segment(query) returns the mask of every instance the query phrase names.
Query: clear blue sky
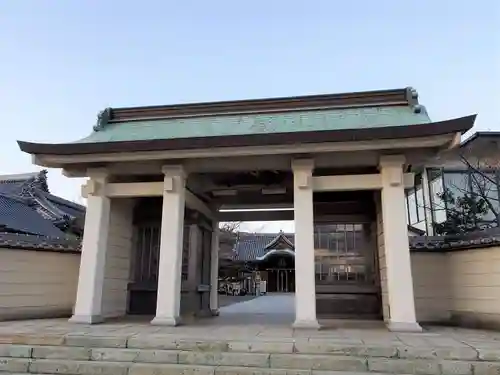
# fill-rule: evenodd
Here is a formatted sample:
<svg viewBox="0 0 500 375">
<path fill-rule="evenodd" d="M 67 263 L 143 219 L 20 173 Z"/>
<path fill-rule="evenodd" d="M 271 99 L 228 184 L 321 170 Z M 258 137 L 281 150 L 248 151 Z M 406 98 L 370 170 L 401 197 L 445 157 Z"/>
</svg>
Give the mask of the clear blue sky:
<svg viewBox="0 0 500 375">
<path fill-rule="evenodd" d="M 0 4 L 0 109 L 2 136 L 0 152 L 0 173 L 18 173 L 36 170 L 28 156 L 17 150 L 16 139 L 54 142 L 76 140 L 90 133 L 98 111 L 108 106 L 144 105 L 326 93 L 415 86 L 434 121 L 478 112 L 477 129 L 500 130 L 500 5 L 498 0 L 453 1 L 427 0 L 412 2 L 396 0 L 253 1 L 85 0 L 2 0 Z M 49 183 L 53 192 L 73 200 L 79 200 L 81 182 L 62 177 L 59 171 L 49 171 Z"/>
</svg>

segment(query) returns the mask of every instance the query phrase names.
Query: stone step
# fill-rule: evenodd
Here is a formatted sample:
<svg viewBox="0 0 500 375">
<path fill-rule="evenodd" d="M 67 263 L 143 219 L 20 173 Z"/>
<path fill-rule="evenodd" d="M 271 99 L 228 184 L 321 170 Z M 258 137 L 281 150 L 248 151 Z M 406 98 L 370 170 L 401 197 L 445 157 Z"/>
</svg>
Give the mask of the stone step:
<svg viewBox="0 0 500 375">
<path fill-rule="evenodd" d="M 77 336 L 49 337 L 17 335 L 0 339 L 0 373 L 31 373 L 79 375 L 90 374 L 112 375 L 157 374 L 243 374 L 306 374 L 310 375 L 361 374 L 407 374 L 440 375 L 456 374 L 479 375 L 500 374 L 500 350 L 495 348 L 473 349 L 467 346 L 443 347 L 433 347 L 390 346 L 386 343 L 366 345 L 352 345 L 324 340 L 256 341 L 251 342 L 178 338 L 167 336 L 132 337 L 125 339 L 114 337 L 82 335 Z"/>
<path fill-rule="evenodd" d="M 91 349 L 76 347 L 40 347 L 34 346 L 30 356 L 26 356 L 25 348 L 13 347 L 10 352 L 11 357 L 0 357 L 0 372 L 14 373 L 75 374 L 111 374 L 115 375 L 146 374 L 208 373 L 213 374 L 299 374 L 320 375 L 334 371 L 354 374 L 358 373 L 403 374 L 426 374 L 430 375 L 453 374 L 484 375 L 500 373 L 500 362 L 480 361 L 455 361 L 435 359 L 409 359 L 328 355 L 244 353 L 149 350 L 98 348 Z"/>
</svg>

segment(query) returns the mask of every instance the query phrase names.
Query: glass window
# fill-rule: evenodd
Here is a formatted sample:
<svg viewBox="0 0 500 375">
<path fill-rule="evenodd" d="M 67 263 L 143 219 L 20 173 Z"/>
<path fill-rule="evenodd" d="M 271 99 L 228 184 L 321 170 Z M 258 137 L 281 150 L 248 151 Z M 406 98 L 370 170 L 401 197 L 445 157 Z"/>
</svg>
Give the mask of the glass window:
<svg viewBox="0 0 500 375">
<path fill-rule="evenodd" d="M 429 169 L 428 172 L 431 206 L 434 223 L 440 223 L 446 220 L 446 208 L 444 202 L 439 197 L 444 191 L 443 187 L 443 183 L 442 172 L 440 169 Z"/>
<path fill-rule="evenodd" d="M 496 183 L 495 174 L 493 173 L 482 173 L 478 172 L 476 173 L 471 173 L 471 184 L 472 192 L 479 198 L 484 198 L 491 207 L 489 207 L 487 214 L 482 218 L 486 221 L 494 221 L 499 211 L 498 186 Z"/>
<path fill-rule="evenodd" d="M 406 194 L 405 193 L 405 197 L 406 209 L 406 220 L 407 224 L 410 224 L 409 212 L 408 209 L 409 209 L 408 204 L 408 198 Z"/>
<path fill-rule="evenodd" d="M 371 248 L 372 243 L 370 239 L 369 225 L 359 224 L 315 224 L 315 262 L 316 284 L 333 284 L 357 282 L 373 282 L 373 252 Z"/>
<path fill-rule="evenodd" d="M 415 191 L 413 188 L 408 194 L 408 208 L 409 220 L 410 224 L 414 224 L 418 222 L 419 220 L 418 221 L 417 201 Z"/>
<path fill-rule="evenodd" d="M 422 186 L 420 185 L 416 190 L 417 213 L 418 221 L 424 221 L 425 219 L 425 204 Z"/>
<path fill-rule="evenodd" d="M 444 188 L 448 191 L 452 193 L 454 198 L 463 197 L 470 189 L 468 174 L 467 172 L 445 172 L 443 176 L 444 182 Z"/>
</svg>

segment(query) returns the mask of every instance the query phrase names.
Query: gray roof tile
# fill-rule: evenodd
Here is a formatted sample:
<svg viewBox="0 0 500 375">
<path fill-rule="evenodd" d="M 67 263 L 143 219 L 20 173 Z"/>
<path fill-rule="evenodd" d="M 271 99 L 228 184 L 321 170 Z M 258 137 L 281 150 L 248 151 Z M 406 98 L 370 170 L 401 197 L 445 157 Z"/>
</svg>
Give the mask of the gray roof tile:
<svg viewBox="0 0 500 375">
<path fill-rule="evenodd" d="M 62 230 L 66 227 L 78 228 L 83 225 L 83 218 L 85 214 L 85 207 L 50 194 L 48 189 L 46 171 L 35 173 L 30 173 L 14 175 L 0 175 L 0 226 L 10 231 L 54 237 L 64 236 Z M 82 231 L 83 227 L 76 231 Z M 75 227 L 76 222 L 80 223 Z"/>
<path fill-rule="evenodd" d="M 61 237 L 50 237 L 13 233 L 4 233 L 0 232 L 0 248 L 11 248 L 16 249 L 37 250 L 54 251 L 71 252 L 81 252 L 81 243 L 79 240 Z"/>
<path fill-rule="evenodd" d="M 9 230 L 52 237 L 58 237 L 65 236 L 65 234 L 55 226 L 51 220 L 43 218 L 35 209 L 32 205 L 28 204 L 25 200 L 3 195 L 0 195 L 0 224 Z"/>
<path fill-rule="evenodd" d="M 271 250 L 266 247 L 271 244 L 278 236 L 282 235 L 293 244 L 294 242 L 294 234 L 280 233 L 268 234 L 270 233 L 258 233 L 254 234 L 246 233 L 240 233 L 233 250 L 233 259 L 239 261 L 252 261 L 259 257 L 261 257 Z"/>
</svg>

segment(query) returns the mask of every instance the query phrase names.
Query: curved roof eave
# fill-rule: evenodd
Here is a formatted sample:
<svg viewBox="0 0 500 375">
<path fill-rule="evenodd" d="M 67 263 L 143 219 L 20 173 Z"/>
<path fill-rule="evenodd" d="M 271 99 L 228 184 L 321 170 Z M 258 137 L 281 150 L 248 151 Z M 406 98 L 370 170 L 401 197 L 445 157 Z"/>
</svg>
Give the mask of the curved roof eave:
<svg viewBox="0 0 500 375">
<path fill-rule="evenodd" d="M 36 143 L 17 141 L 21 151 L 31 154 L 65 155 L 146 151 L 191 150 L 209 148 L 287 145 L 332 142 L 345 142 L 375 140 L 386 140 L 408 138 L 436 136 L 448 134 L 463 133 L 471 129 L 474 124 L 476 115 L 462 117 L 438 122 L 401 126 L 389 126 L 385 127 L 314 131 L 304 131 L 284 133 L 271 133 L 201 137 L 168 139 L 136 140 L 111 142 L 81 143 L 76 142 L 59 144 Z"/>
<path fill-rule="evenodd" d="M 294 257 L 295 257 L 295 252 L 291 250 L 287 249 L 275 249 L 268 252 L 264 255 L 256 258 L 257 261 L 262 261 L 266 259 L 275 255 L 288 255 Z"/>
</svg>

